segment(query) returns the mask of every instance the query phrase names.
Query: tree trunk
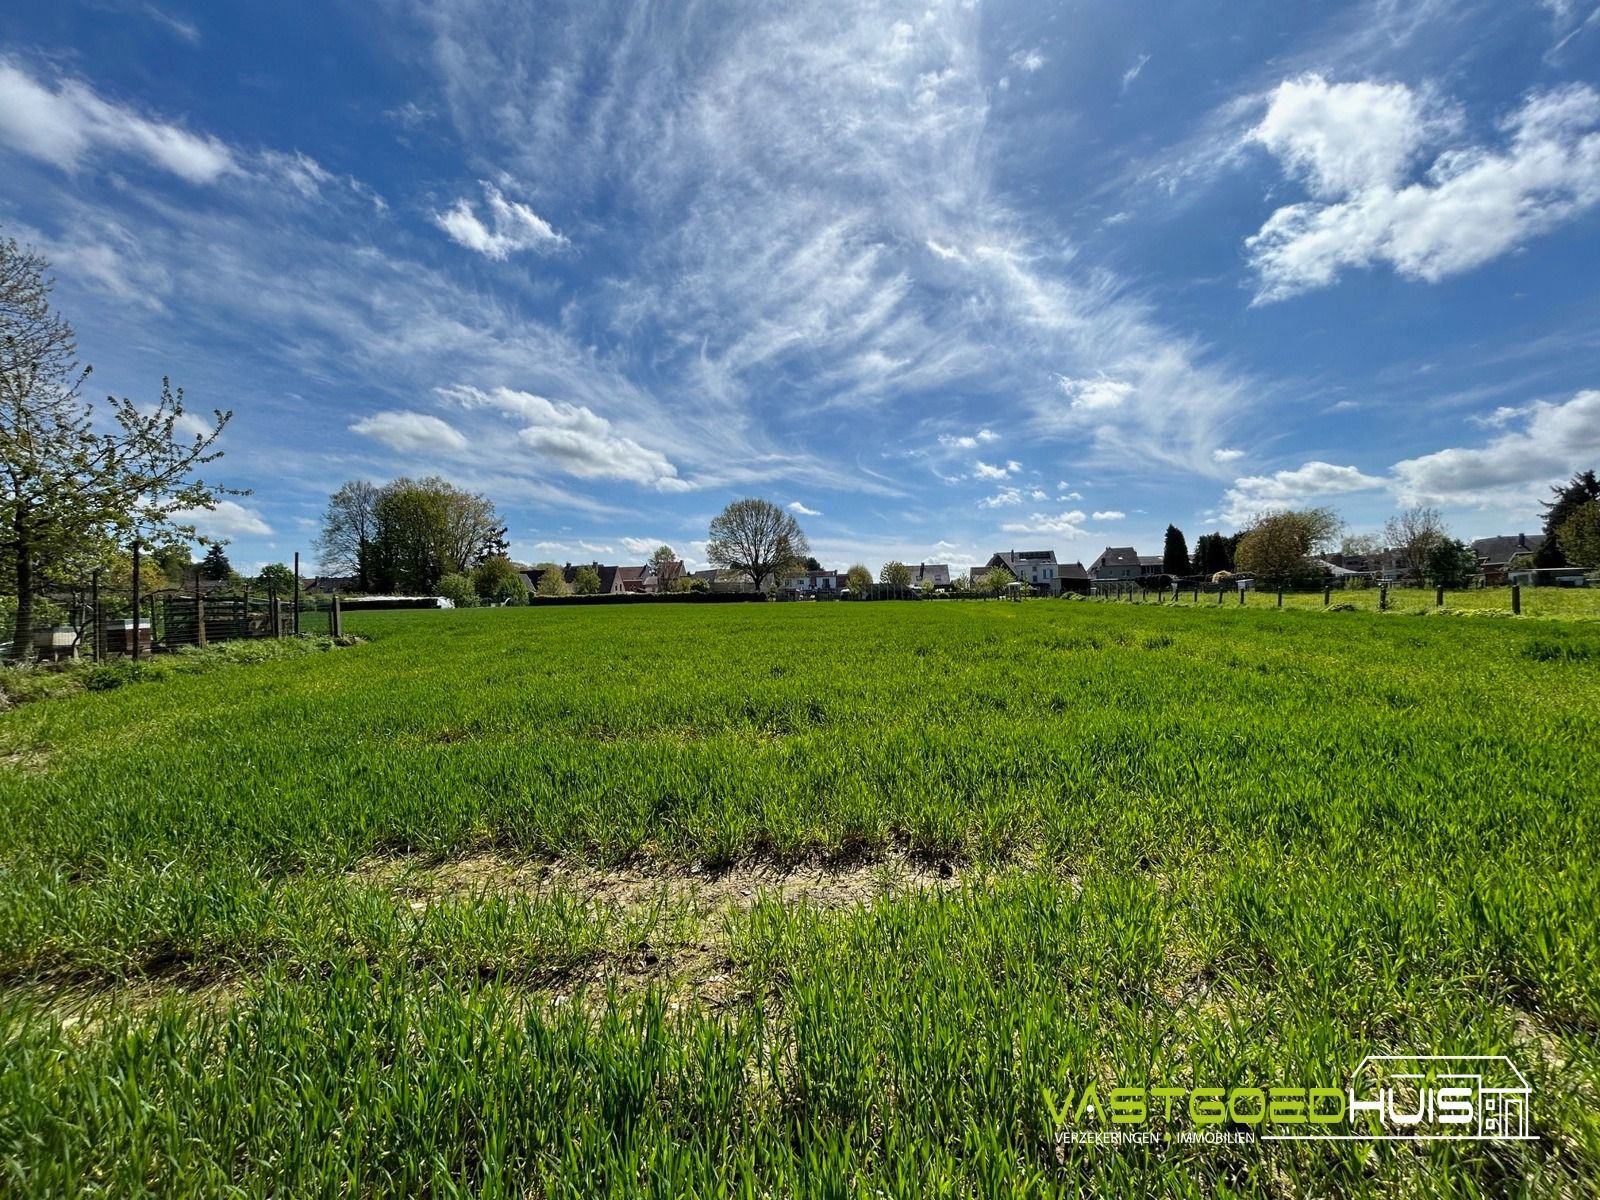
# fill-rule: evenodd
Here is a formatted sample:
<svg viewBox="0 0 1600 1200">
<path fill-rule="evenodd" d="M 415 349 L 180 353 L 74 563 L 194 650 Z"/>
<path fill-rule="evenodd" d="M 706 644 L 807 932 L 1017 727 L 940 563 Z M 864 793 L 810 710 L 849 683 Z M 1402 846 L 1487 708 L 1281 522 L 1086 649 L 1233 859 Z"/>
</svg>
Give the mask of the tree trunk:
<svg viewBox="0 0 1600 1200">
<path fill-rule="evenodd" d="M 16 663 L 31 658 L 33 647 L 31 625 L 33 604 L 31 550 L 27 544 L 19 539 L 15 547 L 16 556 L 15 577 L 17 593 L 16 621 L 11 649 L 11 659 Z"/>
</svg>

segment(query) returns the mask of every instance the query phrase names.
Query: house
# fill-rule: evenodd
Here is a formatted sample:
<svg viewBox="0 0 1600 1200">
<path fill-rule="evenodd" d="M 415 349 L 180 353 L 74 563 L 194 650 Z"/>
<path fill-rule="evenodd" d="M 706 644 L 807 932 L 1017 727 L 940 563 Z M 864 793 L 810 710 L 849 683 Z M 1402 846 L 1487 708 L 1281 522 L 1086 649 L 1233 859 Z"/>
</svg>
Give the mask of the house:
<svg viewBox="0 0 1600 1200">
<path fill-rule="evenodd" d="M 642 571 L 644 568 L 624 568 L 602 565 L 596 562 L 589 564 L 599 577 L 600 585 L 597 594 L 601 595 L 622 593 L 627 590 L 618 574 L 624 571 Z M 536 593 L 545 569 L 536 567 L 519 573 L 529 593 Z M 574 585 L 577 573 L 584 564 L 575 565 L 568 563 L 558 569 L 568 588 L 575 591 Z"/>
<path fill-rule="evenodd" d="M 948 590 L 951 584 L 949 569 L 947 564 L 934 564 L 920 563 L 913 566 L 909 564 L 911 573 L 912 587 L 921 589 L 925 584 L 937 590 Z"/>
<path fill-rule="evenodd" d="M 1140 570 L 1140 578 L 1164 574 L 1164 560 L 1162 556 L 1140 555 L 1138 559 Z"/>
<path fill-rule="evenodd" d="M 1013 550 L 1009 552 L 998 552 L 992 555 L 981 571 L 987 572 L 1003 566 L 1019 583 L 1054 594 L 1059 594 L 1059 583 L 1054 550 L 1040 550 L 1020 551 Z"/>
<path fill-rule="evenodd" d="M 803 569 L 784 576 L 781 585 L 784 590 L 801 594 L 812 594 L 823 593 L 836 596 L 843 588 L 843 577 L 833 570 L 821 569 Z"/>
<path fill-rule="evenodd" d="M 648 585 L 649 568 L 645 566 L 616 568 L 613 589 L 616 592 L 636 593 L 641 594 L 654 589 Z"/>
<path fill-rule="evenodd" d="M 1080 561 L 1058 564 L 1059 594 L 1074 593 L 1088 595 L 1091 585 L 1090 574 Z"/>
<path fill-rule="evenodd" d="M 669 562 L 659 567 L 653 562 L 645 564 L 643 578 L 644 590 L 654 592 L 663 592 L 669 590 L 672 583 L 687 576 L 686 565 L 681 559 Z"/>
<path fill-rule="evenodd" d="M 1093 581 L 1098 582 L 1136 581 L 1142 575 L 1142 560 L 1133 547 L 1108 547 L 1090 564 L 1088 571 Z"/>
<path fill-rule="evenodd" d="M 1486 584 L 1491 585 L 1505 584 L 1508 580 L 1509 563 L 1519 555 L 1537 553 L 1544 543 L 1544 536 L 1540 534 L 1530 536 L 1520 533 L 1516 535 L 1502 535 L 1478 539 L 1471 543 L 1471 548 L 1476 556 Z"/>
<path fill-rule="evenodd" d="M 359 590 L 359 579 L 354 576 L 318 576 L 304 582 L 303 591 L 308 594 L 321 594 L 353 592 Z"/>
</svg>

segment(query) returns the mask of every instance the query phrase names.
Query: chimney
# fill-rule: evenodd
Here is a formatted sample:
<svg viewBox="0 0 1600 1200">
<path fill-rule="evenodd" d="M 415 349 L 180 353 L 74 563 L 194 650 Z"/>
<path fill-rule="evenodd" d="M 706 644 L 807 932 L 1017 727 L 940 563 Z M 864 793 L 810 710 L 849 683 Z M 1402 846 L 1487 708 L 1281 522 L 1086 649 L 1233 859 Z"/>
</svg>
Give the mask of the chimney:
<svg viewBox="0 0 1600 1200">
<path fill-rule="evenodd" d="M 1527 544 L 1525 533 L 1518 533 L 1518 545 L 1519 549 L 1527 549 Z"/>
</svg>

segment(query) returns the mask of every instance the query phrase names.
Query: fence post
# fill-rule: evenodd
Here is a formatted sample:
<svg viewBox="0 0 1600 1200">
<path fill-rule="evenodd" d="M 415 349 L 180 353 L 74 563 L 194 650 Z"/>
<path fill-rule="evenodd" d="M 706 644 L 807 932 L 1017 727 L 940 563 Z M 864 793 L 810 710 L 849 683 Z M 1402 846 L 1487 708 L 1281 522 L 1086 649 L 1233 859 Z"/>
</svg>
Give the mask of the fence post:
<svg viewBox="0 0 1600 1200">
<path fill-rule="evenodd" d="M 1331 585 L 1325 585 L 1323 595 L 1323 603 L 1325 608 L 1330 605 L 1331 595 Z"/>
<path fill-rule="evenodd" d="M 1514 615 L 1521 615 L 1521 604 L 1520 585 L 1514 583 L 1511 588 L 1512 610 Z"/>
<path fill-rule="evenodd" d="M 1218 584 L 1217 599 L 1218 606 L 1222 605 L 1224 601 L 1224 588 L 1222 584 Z"/>
<path fill-rule="evenodd" d="M 194 603 L 196 630 L 196 645 L 204 648 L 207 644 L 205 624 L 204 602 L 201 590 L 201 582 L 200 573 L 196 569 L 194 588 Z"/>
<path fill-rule="evenodd" d="M 1246 594 L 1247 590 L 1244 586 L 1240 586 L 1238 590 L 1239 600 L 1239 604 L 1243 607 L 1246 603 Z"/>
<path fill-rule="evenodd" d="M 1378 607 L 1379 611 L 1386 611 L 1388 606 L 1387 594 L 1388 592 L 1388 587 L 1387 583 L 1380 583 L 1379 590 L 1379 600 Z"/>
<path fill-rule="evenodd" d="M 1276 606 L 1282 610 L 1284 593 L 1282 586 L 1277 591 Z"/>
<path fill-rule="evenodd" d="M 243 592 L 242 600 L 236 596 L 235 600 L 235 636 L 240 639 L 248 639 L 249 591 L 248 585 Z"/>
<path fill-rule="evenodd" d="M 330 622 L 332 636 L 336 638 L 342 636 L 342 617 L 338 593 L 335 591 L 332 596 L 332 604 Z"/>
<path fill-rule="evenodd" d="M 292 614 L 293 634 L 297 637 L 300 633 L 300 586 L 299 553 L 295 551 L 294 560 L 293 609 Z"/>
<path fill-rule="evenodd" d="M 1445 589 L 1441 584 L 1436 587 L 1436 607 L 1441 608 L 1445 606 Z"/>
</svg>

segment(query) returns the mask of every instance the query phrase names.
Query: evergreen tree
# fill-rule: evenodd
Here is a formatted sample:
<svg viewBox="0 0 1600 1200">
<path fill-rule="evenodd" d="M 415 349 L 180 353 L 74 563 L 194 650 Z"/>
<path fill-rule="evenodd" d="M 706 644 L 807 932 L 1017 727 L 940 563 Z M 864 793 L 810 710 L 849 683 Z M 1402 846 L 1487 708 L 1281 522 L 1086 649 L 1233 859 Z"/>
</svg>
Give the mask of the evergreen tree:
<svg viewBox="0 0 1600 1200">
<path fill-rule="evenodd" d="M 1184 533 L 1174 525 L 1169 524 L 1166 530 L 1163 551 L 1163 573 L 1174 577 L 1187 575 L 1190 570 L 1190 557 L 1187 542 Z"/>
<path fill-rule="evenodd" d="M 221 543 L 214 543 L 209 548 L 200 566 L 200 573 L 202 578 L 213 581 L 226 581 L 232 576 L 232 568 Z"/>
<path fill-rule="evenodd" d="M 1559 530 L 1585 503 L 1600 499 L 1600 481 L 1592 469 L 1574 475 L 1566 485 L 1552 488 L 1553 499 L 1545 504 L 1544 541 L 1534 556 L 1535 566 L 1541 568 L 1558 567 L 1570 565 L 1560 543 Z"/>
</svg>

